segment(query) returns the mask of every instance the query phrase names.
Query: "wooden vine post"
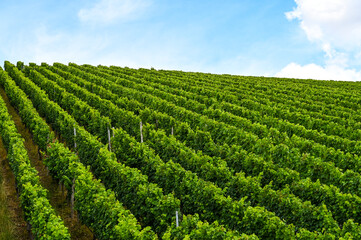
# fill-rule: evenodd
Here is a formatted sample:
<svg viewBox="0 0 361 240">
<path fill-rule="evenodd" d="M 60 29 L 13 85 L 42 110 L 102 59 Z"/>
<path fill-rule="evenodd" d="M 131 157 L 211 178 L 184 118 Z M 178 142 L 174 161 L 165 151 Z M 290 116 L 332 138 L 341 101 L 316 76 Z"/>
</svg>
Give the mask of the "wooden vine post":
<svg viewBox="0 0 361 240">
<path fill-rule="evenodd" d="M 74 147 L 76 151 L 77 146 L 76 141 L 76 129 L 74 125 Z"/>
<path fill-rule="evenodd" d="M 176 211 L 176 227 L 179 227 L 179 220 L 178 215 L 178 211 Z"/>
<path fill-rule="evenodd" d="M 74 204 L 75 198 L 74 200 L 75 190 L 75 178 L 74 178 L 72 183 L 72 187 L 71 200 L 71 218 L 74 219 Z"/>
<path fill-rule="evenodd" d="M 108 137 L 109 147 L 109 151 L 111 151 L 111 139 L 110 130 L 108 127 Z"/>
<path fill-rule="evenodd" d="M 142 132 L 143 128 L 142 121 L 140 123 L 140 133 L 141 139 L 141 143 L 143 143 L 143 133 Z"/>
</svg>

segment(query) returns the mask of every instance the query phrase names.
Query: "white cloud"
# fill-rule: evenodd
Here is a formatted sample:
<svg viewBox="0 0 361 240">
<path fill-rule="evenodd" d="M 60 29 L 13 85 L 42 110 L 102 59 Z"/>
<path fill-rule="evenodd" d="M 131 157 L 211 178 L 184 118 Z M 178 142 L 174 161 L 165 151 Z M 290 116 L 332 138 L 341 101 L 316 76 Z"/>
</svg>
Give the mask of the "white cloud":
<svg viewBox="0 0 361 240">
<path fill-rule="evenodd" d="M 288 20 L 299 19 L 301 27 L 305 32 L 309 40 L 314 41 L 319 41 L 323 43 L 328 43 L 338 48 L 359 47 L 361 38 L 361 14 L 359 14 L 361 7 L 361 1 L 357 0 L 295 0 L 297 7 L 290 12 L 285 13 Z"/>
<path fill-rule="evenodd" d="M 350 66 L 359 66 L 361 53 L 361 14 L 358 13 L 361 8 L 361 1 L 357 0 L 295 0 L 297 7 L 292 11 L 284 13 L 288 20 L 298 20 L 301 28 L 306 34 L 308 40 L 318 45 L 324 53 L 324 66 L 314 64 L 300 65 L 296 63 L 290 63 L 279 72 L 276 76 L 300 78 L 325 79 L 353 81 L 361 81 L 361 73 Z"/>
<path fill-rule="evenodd" d="M 337 65 L 327 65 L 324 67 L 314 64 L 309 64 L 302 66 L 296 63 L 290 63 L 288 65 L 275 75 L 275 77 L 281 77 L 296 78 L 307 79 L 330 80 L 356 81 L 361 81 L 361 72 L 354 69 L 346 69 Z"/>
<path fill-rule="evenodd" d="M 133 20 L 139 17 L 151 4 L 150 0 L 101 0 L 93 6 L 89 8 L 84 8 L 79 11 L 78 14 L 79 19 L 83 22 L 94 23 L 100 23 L 109 24 L 118 21 L 126 22 L 127 21 Z"/>
</svg>

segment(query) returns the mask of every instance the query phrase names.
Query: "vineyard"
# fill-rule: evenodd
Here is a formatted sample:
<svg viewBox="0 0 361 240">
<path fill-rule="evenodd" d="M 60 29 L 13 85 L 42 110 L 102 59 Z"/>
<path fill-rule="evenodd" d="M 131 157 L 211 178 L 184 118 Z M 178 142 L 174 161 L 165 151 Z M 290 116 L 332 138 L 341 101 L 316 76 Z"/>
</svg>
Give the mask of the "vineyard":
<svg viewBox="0 0 361 240">
<path fill-rule="evenodd" d="M 28 231 L 36 239 L 79 239 L 81 235 L 97 239 L 361 239 L 361 100 L 359 83 L 237 76 L 174 71 L 68 64 L 15 64 L 5 61 L 4 70 L 0 68 L 0 87 L 3 92 L 0 102 L 0 134 L 7 156 L 7 160 L 15 179 L 18 196 Z M 22 134 L 9 111 L 11 106 L 29 133 L 29 137 Z M 60 195 L 61 202 L 55 203 L 49 195 L 53 191 Z M 39 164 L 35 167 L 30 153 L 31 149 L 35 150 Z M 24 147 L 30 137 L 35 147 Z"/>
</svg>

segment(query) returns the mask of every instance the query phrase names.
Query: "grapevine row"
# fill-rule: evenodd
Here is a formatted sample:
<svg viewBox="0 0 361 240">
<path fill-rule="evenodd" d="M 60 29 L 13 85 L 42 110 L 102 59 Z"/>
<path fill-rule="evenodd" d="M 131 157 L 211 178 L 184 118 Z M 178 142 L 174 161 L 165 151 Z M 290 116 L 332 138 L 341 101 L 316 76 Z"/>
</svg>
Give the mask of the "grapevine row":
<svg viewBox="0 0 361 240">
<path fill-rule="evenodd" d="M 24 76 L 22 72 L 6 61 L 5 66 L 10 75 L 21 89 L 29 96 L 37 110 L 50 124 L 52 128 L 59 132 L 64 139 L 70 146 L 74 146 L 74 139 L 77 144 L 77 152 L 80 160 L 85 166 L 89 165 L 97 178 L 101 179 L 106 187 L 113 190 L 118 200 L 128 205 L 126 205 L 138 219 L 142 219 L 141 223 L 146 226 L 153 226 L 156 232 L 164 232 L 169 224 L 174 220 L 175 211 L 179 209 L 179 200 L 175 199 L 172 194 L 167 195 L 163 195 L 162 190 L 155 185 L 148 182 L 147 177 L 141 174 L 139 170 L 127 167 L 116 160 L 114 154 L 110 153 L 98 140 L 86 131 L 83 127 L 79 126 L 75 120 L 55 103 L 49 100 L 45 92 Z M 74 137 L 74 127 L 76 130 L 76 139 Z"/>
<path fill-rule="evenodd" d="M 348 118 L 346 119 L 322 114 L 324 108 L 320 109 L 321 113 L 317 112 L 309 112 L 302 110 L 302 106 L 314 108 L 319 106 L 312 102 L 307 102 L 307 105 L 297 105 L 297 108 L 294 107 L 290 108 L 289 106 L 294 105 L 297 100 L 288 101 L 287 96 L 284 99 L 279 96 L 274 97 L 274 100 L 278 100 L 277 104 L 266 99 L 269 95 L 262 94 L 264 95 L 251 98 L 253 91 L 248 88 L 246 92 L 243 88 L 241 92 L 226 92 L 222 87 L 221 91 L 217 91 L 213 88 L 204 89 L 206 88 L 192 85 L 197 80 L 193 79 L 191 81 L 183 78 L 176 81 L 167 77 L 166 79 L 145 77 L 148 81 L 157 82 L 172 87 L 176 87 L 173 91 L 181 91 L 178 89 L 184 89 L 188 91 L 188 97 L 210 106 L 218 100 L 220 103 L 224 101 L 229 104 L 237 106 L 247 106 L 252 109 L 256 107 L 261 112 L 265 112 L 271 116 L 277 116 L 296 124 L 301 124 L 308 128 L 316 130 L 321 130 L 331 135 L 335 134 L 344 137 L 349 138 L 353 140 L 360 139 L 361 133 L 360 129 L 361 125 L 351 119 L 355 114 L 342 116 Z M 122 74 L 106 71 L 116 76 L 122 76 L 122 77 L 130 80 L 134 80 L 134 75 L 130 76 Z M 333 122 L 349 126 L 346 129 L 339 125 L 335 125 Z M 335 114 L 340 113 L 333 108 L 329 114 Z M 238 99 L 231 94 L 238 94 Z M 101 70 L 108 69 L 104 67 L 100 67 Z M 258 103 L 258 101 L 262 100 L 262 104 Z M 113 69 L 119 70 L 119 68 L 110 68 Z M 287 101 L 287 105 L 283 104 Z M 329 121 L 324 121 L 325 118 Z"/>
<path fill-rule="evenodd" d="M 222 119 L 228 123 L 238 123 L 244 128 L 256 133 L 259 137 L 263 137 L 266 133 L 264 127 L 260 125 L 250 125 L 251 122 L 242 118 L 245 118 L 258 123 L 271 127 L 277 128 L 281 132 L 286 132 L 289 137 L 295 134 L 301 137 L 313 140 L 324 145 L 338 149 L 344 150 L 348 152 L 355 153 L 355 148 L 356 142 L 347 139 L 346 137 L 350 137 L 350 132 L 354 139 L 360 139 L 361 135 L 354 135 L 358 132 L 353 129 L 347 131 L 343 129 L 339 132 L 346 133 L 341 138 L 337 136 L 329 136 L 323 133 L 313 130 L 308 129 L 299 125 L 299 119 L 292 116 L 280 119 L 270 116 L 261 114 L 257 111 L 255 111 L 233 104 L 222 102 L 221 103 L 208 101 L 209 98 L 201 97 L 202 103 L 198 102 L 197 97 L 202 96 L 192 92 L 183 91 L 178 88 L 174 88 L 177 82 L 168 79 L 163 81 L 159 84 L 153 83 L 161 80 L 154 78 L 147 78 L 143 80 L 131 77 L 127 76 L 129 80 L 136 81 L 137 83 L 146 84 L 154 88 L 160 89 L 175 95 L 178 96 L 173 102 L 177 102 L 177 104 L 181 104 L 187 108 L 196 112 L 207 115 L 218 120 Z M 230 114 L 223 112 L 224 118 L 219 118 L 220 111 L 213 111 L 219 109 L 229 112 Z M 101 68 L 103 72 L 114 75 L 114 72 Z M 296 119 L 297 125 L 291 122 L 285 121 L 290 119 Z M 267 105 L 263 106 L 268 110 L 273 109 Z M 333 128 L 335 126 L 329 126 L 327 129 Z M 80 66 L 77 66 L 82 69 L 87 69 Z M 324 126 L 326 122 L 322 122 L 322 126 Z M 201 91 L 198 87 L 197 92 Z M 197 101 L 195 102 L 190 100 L 192 99 Z M 273 114 L 272 110 L 269 114 Z M 208 96 L 213 96 L 213 94 Z"/>
<path fill-rule="evenodd" d="M 260 158 L 248 153 L 237 146 L 232 146 L 232 148 L 226 150 L 227 154 L 225 158 L 230 165 L 240 170 L 240 165 L 243 171 L 254 174 L 262 172 L 264 175 L 264 179 L 269 179 L 273 181 L 273 184 L 277 184 L 278 188 L 286 184 L 290 184 L 294 182 L 296 186 L 301 185 L 296 182 L 300 180 L 300 179 L 298 174 L 291 171 L 284 170 L 274 165 L 270 162 L 266 162 Z M 345 201 L 344 195 L 338 189 L 335 194 L 326 187 L 321 189 L 317 195 L 311 194 L 306 199 L 311 199 L 316 203 L 320 203 L 319 199 L 321 198 L 326 200 L 327 205 L 332 209 L 338 219 L 341 219 L 342 222 L 347 220 L 350 216 L 354 216 L 355 211 L 349 210 L 345 210 L 349 208 L 340 208 L 341 205 L 349 205 L 348 201 Z M 75 76 L 64 74 L 59 68 L 57 71 L 65 76 L 70 80 L 75 80 L 90 90 L 100 90 L 102 97 L 106 97 L 106 91 L 100 87 L 96 88 L 95 85 L 87 85 L 82 79 L 74 77 Z M 313 184 L 301 184 L 303 187 L 302 192 L 307 192 L 307 188 L 312 188 Z M 359 201 L 357 196 L 353 196 L 353 205 L 357 207 Z M 179 129 L 180 135 L 187 135 L 185 131 Z M 295 193 L 296 195 L 300 193 L 299 188 L 296 188 Z M 206 138 L 203 137 L 198 140 L 204 141 Z M 305 197 L 305 193 L 300 195 Z M 336 201 L 338 205 L 335 205 Z"/>
<path fill-rule="evenodd" d="M 143 126 L 145 142 L 158 153 L 160 157 L 165 160 L 171 159 L 181 164 L 185 169 L 193 171 L 206 180 L 214 182 L 222 188 L 227 187 L 228 191 L 227 194 L 234 198 L 238 198 L 242 196 L 253 195 L 253 204 L 260 204 L 266 207 L 270 210 L 277 210 L 277 214 L 301 227 L 312 228 L 319 225 L 310 220 L 314 218 L 317 223 L 320 219 L 328 224 L 332 222 L 323 207 L 319 208 L 302 202 L 291 194 L 283 193 L 282 199 L 277 192 L 268 188 L 261 188 L 256 178 L 245 178 L 243 174 L 238 174 L 234 176 L 227 166 L 226 161 L 215 158 L 211 158 L 200 153 L 196 154 L 182 143 L 173 138 L 169 137 L 162 131 L 155 131 L 148 125 Z M 96 102 L 99 108 L 95 107 L 105 115 L 114 116 L 110 113 L 118 112 L 120 113 L 123 111 L 112 105 L 112 103 L 102 99 L 98 99 L 92 94 L 77 85 L 57 76 L 43 68 L 39 68 L 38 70 L 71 93 L 86 101 L 91 104 Z M 134 117 L 134 119 L 130 118 L 122 122 L 117 118 L 111 118 L 112 122 L 112 126 L 119 127 L 128 123 L 133 123 L 139 121 L 139 118 Z M 50 89 L 55 87 L 53 84 L 45 79 L 41 81 L 37 81 L 39 86 Z M 139 131 L 136 123 L 132 132 Z M 131 114 L 124 112 L 120 116 L 131 116 Z M 271 202 L 277 202 L 278 204 L 270 205 Z M 327 229 L 330 227 L 322 226 Z M 317 219 L 313 216 L 318 216 Z M 272 201 L 267 200 L 272 199 Z"/>
<path fill-rule="evenodd" d="M 242 146 L 245 150 L 259 154 L 268 160 L 273 161 L 283 167 L 290 167 L 300 172 L 303 178 L 309 177 L 314 180 L 318 179 L 327 184 L 332 184 L 343 188 L 345 192 L 359 194 L 358 187 L 355 183 L 360 182 L 361 176 L 357 173 L 348 169 L 344 174 L 340 169 L 336 168 L 332 162 L 323 162 L 322 159 L 306 154 L 301 154 L 300 151 L 307 153 L 311 149 L 320 150 L 311 142 L 306 142 L 294 136 L 292 140 L 300 149 L 292 147 L 290 148 L 284 144 L 273 145 L 271 137 L 259 139 L 255 136 L 230 125 L 210 119 L 204 116 L 190 111 L 149 94 L 135 91 L 131 91 L 116 84 L 107 82 L 112 86 L 112 91 L 124 95 L 126 91 L 130 92 L 132 97 L 149 105 L 153 108 L 166 112 L 170 115 L 186 122 L 193 128 L 199 128 L 210 133 L 216 143 L 223 142 L 221 143 L 236 144 Z M 97 77 L 84 72 L 78 73 L 74 70 L 74 74 L 82 74 L 90 77 L 88 80 L 92 80 L 96 79 L 97 83 L 106 80 Z M 271 130 L 270 136 L 273 134 Z"/>
<path fill-rule="evenodd" d="M 149 178 L 160 185 L 167 192 L 175 192 L 177 196 L 182 197 L 181 201 L 182 205 L 182 211 L 186 213 L 202 212 L 202 217 L 210 221 L 218 220 L 222 223 L 246 233 L 253 233 L 249 231 L 252 226 L 248 226 L 241 222 L 244 212 L 263 212 L 263 215 L 268 215 L 270 219 L 264 222 L 265 226 L 264 229 L 259 229 L 255 233 L 262 236 L 266 235 L 278 236 L 274 229 L 267 229 L 271 222 L 279 228 L 283 229 L 282 233 L 277 233 L 281 236 L 292 234 L 292 226 L 287 226 L 276 217 L 260 208 L 254 208 L 250 207 L 242 200 L 237 202 L 225 197 L 221 190 L 212 184 L 197 178 L 195 174 L 186 171 L 177 164 L 175 164 L 171 161 L 165 163 L 150 150 L 145 145 L 141 145 L 137 142 L 121 129 L 116 129 L 112 146 L 118 158 L 124 161 L 130 161 L 128 164 L 132 163 L 132 160 L 138 159 L 136 167 L 147 173 Z M 58 85 L 54 84 L 51 87 L 49 84 L 47 88 L 50 94 L 52 90 L 58 89 Z M 124 146 L 134 156 L 122 155 Z M 64 102 L 74 97 L 69 96 L 67 97 L 63 93 L 62 98 Z M 179 185 L 173 178 L 178 176 L 181 179 Z M 28 75 L 37 74 L 32 69 Z M 302 234 L 312 234 L 303 229 Z M 214 209 L 222 209 L 222 211 L 215 213 Z M 35 81 L 41 77 L 31 77 Z M 85 111 L 81 113 L 90 117 Z M 189 195 L 189 199 L 183 197 Z M 164 176 L 174 176 L 172 178 Z M 66 107 L 67 103 L 62 106 Z M 56 100 L 60 103 L 60 99 Z M 53 95 L 55 97 L 56 91 Z M 123 136 L 120 138 L 117 136 Z"/>
<path fill-rule="evenodd" d="M 7 151 L 7 156 L 11 168 L 15 176 L 17 189 L 20 195 L 21 205 L 24 212 L 25 219 L 30 225 L 33 236 L 37 239 L 70 239 L 70 235 L 62 220 L 56 213 L 52 206 L 51 206 L 47 197 L 47 191 L 41 186 L 37 170 L 31 166 L 27 151 L 25 149 L 24 140 L 18 132 L 5 104 L 4 100 L 0 97 L 0 133 Z M 1 81 L 7 77 L 3 70 L 0 68 L 0 77 Z"/>
<path fill-rule="evenodd" d="M 299 126 L 283 120 L 282 121 L 268 116 L 263 120 L 264 117 L 258 113 L 256 118 L 258 123 L 254 123 L 246 118 L 234 115 L 217 109 L 218 104 L 213 104 L 211 108 L 207 108 L 207 106 L 196 101 L 190 100 L 186 98 L 164 92 L 167 88 L 162 87 L 161 90 L 152 88 L 155 87 L 149 83 L 149 81 L 133 78 L 132 82 L 127 81 L 124 86 L 129 87 L 134 87 L 138 89 L 133 82 L 138 81 L 137 82 L 141 88 L 140 90 L 145 90 L 145 92 L 150 93 L 163 99 L 176 104 L 199 114 L 205 115 L 211 118 L 243 129 L 261 138 L 270 136 L 269 126 L 278 129 L 272 131 L 271 137 L 275 140 L 274 144 L 279 144 L 280 142 L 284 142 L 285 137 L 283 132 L 286 132 L 289 137 L 293 136 L 295 134 L 301 137 L 300 140 L 304 138 L 320 143 L 320 144 L 313 147 L 318 150 L 310 152 L 316 156 L 321 156 L 328 155 L 323 153 L 324 152 L 332 152 L 332 150 L 324 146 L 332 147 L 343 150 L 347 152 L 359 154 L 361 145 L 360 143 L 336 136 L 329 136 L 325 134 Z M 110 75 L 100 73 L 95 69 L 93 72 L 94 73 L 111 80 Z M 291 138 L 291 142 L 297 149 L 297 144 L 299 141 L 292 142 L 293 138 Z M 147 82 L 150 87 L 144 87 Z M 320 148 L 322 149 L 322 153 L 318 153 Z M 359 163 L 358 159 L 353 162 Z M 78 67 L 84 70 L 86 68 Z"/>
<path fill-rule="evenodd" d="M 220 231 L 222 229 L 215 224 L 208 225 L 198 221 L 198 224 L 201 225 L 203 224 L 206 227 L 202 228 L 208 231 L 215 230 L 216 230 L 223 234 L 226 237 L 236 236 L 235 233 L 231 232 Z M 101 149 L 99 154 L 101 155 L 103 151 L 103 156 L 102 156 L 107 162 L 106 158 L 108 157 L 108 164 L 105 164 L 105 166 L 110 166 L 111 164 L 115 165 L 114 162 L 109 161 L 110 157 L 111 158 L 115 156 L 111 156 L 111 153 L 103 148 L 104 149 Z M 158 206 L 157 204 L 155 208 L 153 205 L 153 209 L 148 209 L 148 211 L 155 212 L 160 210 L 161 211 L 168 211 L 168 209 L 163 209 L 168 207 L 164 204 L 166 204 L 166 203 L 158 203 Z M 147 193 L 147 201 L 155 201 L 148 198 L 150 198 L 149 194 L 152 194 L 151 189 L 149 189 L 149 185 L 147 186 L 139 186 L 140 188 L 144 188 L 144 190 L 148 190 Z M 166 221 L 167 217 L 168 218 L 163 212 L 162 215 L 158 215 L 163 217 L 163 219 L 158 219 L 161 220 L 162 220 L 163 224 L 167 224 Z M 129 169 L 127 175 L 129 177 L 128 178 L 132 175 L 133 175 L 137 174 L 133 171 L 134 172 L 129 171 L 131 169 L 127 168 Z M 64 102 L 64 103 L 71 98 L 67 98 L 63 92 Z M 138 178 L 138 182 L 142 181 L 141 180 L 139 177 L 141 175 L 136 176 L 132 176 L 134 180 L 137 176 Z M 172 199 L 168 197 L 167 202 L 168 200 L 168 204 L 172 204 Z M 137 209 L 139 208 L 139 205 L 143 205 L 142 203 L 137 203 L 138 205 L 136 205 Z M 91 115 L 88 117 L 92 118 L 92 116 L 97 116 L 95 112 L 92 113 L 95 114 L 91 116 Z M 150 203 L 146 203 L 145 204 L 145 205 L 151 207 Z M 197 235 L 197 233 L 193 231 L 191 234 L 196 235 Z M 130 180 L 124 178 L 125 176 L 123 178 L 122 180 L 124 181 L 125 180 L 129 181 Z M 161 193 L 158 189 L 158 196 L 162 194 Z M 101 171 L 103 171 L 104 167 L 103 165 Z M 193 219 L 193 217 L 188 217 L 189 219 Z M 110 171 L 110 175 L 113 172 L 115 171 Z M 169 227 L 168 230 L 168 231 L 172 231 Z M 242 235 L 241 238 L 245 237 L 245 235 Z M 101 165 L 101 161 L 99 161 L 99 165 Z M 129 192 L 129 189 L 124 189 L 124 191 L 128 190 Z M 36 90 L 36 86 L 35 88 L 32 90 Z M 81 109 L 84 111 L 84 108 Z M 133 184 L 134 185 L 136 182 L 133 183 Z M 81 112 L 76 112 L 78 113 L 82 112 L 80 111 Z M 139 197 L 138 200 L 140 200 Z M 151 203 L 151 204 L 155 204 L 153 203 Z M 143 216 L 142 216 L 143 218 L 145 217 Z"/>
</svg>

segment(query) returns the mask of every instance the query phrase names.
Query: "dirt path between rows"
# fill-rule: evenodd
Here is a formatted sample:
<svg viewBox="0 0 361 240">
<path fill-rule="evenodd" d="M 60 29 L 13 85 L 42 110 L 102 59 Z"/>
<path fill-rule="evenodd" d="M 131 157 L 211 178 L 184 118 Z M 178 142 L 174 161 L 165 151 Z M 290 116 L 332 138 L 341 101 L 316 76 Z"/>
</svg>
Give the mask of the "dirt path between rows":
<svg viewBox="0 0 361 240">
<path fill-rule="evenodd" d="M 62 190 L 60 190 L 58 183 L 52 179 L 53 178 L 49 175 L 45 165 L 41 161 L 38 151 L 38 146 L 33 142 L 31 134 L 22 121 L 16 110 L 11 106 L 8 98 L 2 88 L 0 88 L 0 93 L 6 103 L 9 112 L 15 124 L 18 131 L 22 136 L 25 140 L 24 144 L 29 156 L 32 166 L 36 168 L 39 173 L 40 179 L 42 186 L 48 190 L 49 194 L 48 194 L 50 202 L 52 206 L 61 217 L 68 228 L 71 235 L 72 239 L 82 239 L 87 240 L 95 238 L 92 233 L 88 227 L 80 223 L 80 222 L 76 216 L 73 220 L 71 217 L 71 208 L 70 204 Z"/>
<path fill-rule="evenodd" d="M 27 225 L 24 219 L 24 216 L 16 190 L 15 185 L 15 178 L 13 173 L 9 165 L 7 158 L 7 153 L 0 136 L 0 173 L 2 177 L 3 181 L 2 189 L 6 198 L 7 212 L 9 216 L 12 226 L 11 227 L 14 239 L 31 239 L 27 230 Z"/>
</svg>

